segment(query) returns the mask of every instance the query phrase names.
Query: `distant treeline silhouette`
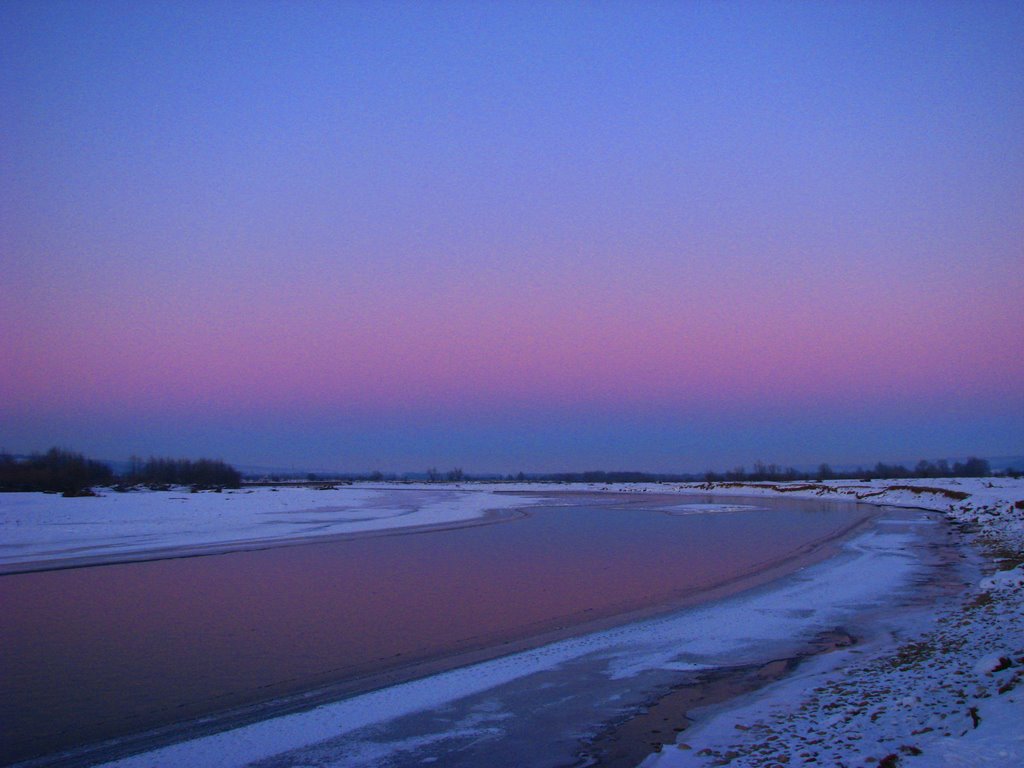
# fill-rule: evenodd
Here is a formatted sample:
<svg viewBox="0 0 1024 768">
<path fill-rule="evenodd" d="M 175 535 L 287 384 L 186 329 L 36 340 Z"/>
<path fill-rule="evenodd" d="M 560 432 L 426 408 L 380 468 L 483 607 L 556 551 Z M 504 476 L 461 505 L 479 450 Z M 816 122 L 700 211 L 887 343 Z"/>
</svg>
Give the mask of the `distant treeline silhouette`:
<svg viewBox="0 0 1024 768">
<path fill-rule="evenodd" d="M 187 459 L 151 458 L 145 461 L 133 456 L 129 461 L 129 468 L 123 477 L 123 481 L 128 484 L 163 485 L 187 485 L 208 488 L 222 487 L 237 488 L 241 485 L 241 473 L 221 460 L 201 459 L 194 461 Z"/>
<path fill-rule="evenodd" d="M 774 464 L 755 463 L 753 470 L 748 472 L 742 466 L 723 473 L 709 471 L 702 476 L 703 480 L 711 482 L 732 481 L 774 482 L 824 480 L 861 478 L 866 479 L 893 479 L 991 476 L 992 472 L 989 461 L 971 456 L 963 462 L 954 462 L 951 468 L 945 459 L 935 462 L 920 460 L 912 470 L 902 465 L 892 465 L 879 462 L 871 468 L 858 468 L 852 471 L 835 471 L 827 464 L 822 464 L 813 472 L 801 472 L 791 467 L 783 468 Z M 1016 474 L 1011 468 L 1006 474 Z"/>
<path fill-rule="evenodd" d="M 308 481 L 398 481 L 458 482 L 476 480 L 519 482 L 588 483 L 735 482 L 775 482 L 847 479 L 891 479 L 959 477 L 981 477 L 994 475 L 988 460 L 971 457 L 962 462 L 921 460 L 913 468 L 880 462 L 868 469 L 834 470 L 826 463 L 811 472 L 757 461 L 749 472 L 743 465 L 723 472 L 709 471 L 702 473 L 648 473 L 636 471 L 594 471 L 495 475 L 470 475 L 458 467 L 444 472 L 431 468 L 422 474 L 386 475 L 378 471 L 366 474 L 308 474 Z M 239 488 L 242 480 L 242 474 L 226 462 L 211 459 L 131 458 L 125 471 L 119 475 L 107 464 L 64 449 L 53 448 L 44 453 L 21 458 L 0 452 L 0 491 L 37 491 L 60 492 L 66 495 L 88 495 L 93 486 L 109 486 L 123 491 L 141 485 L 157 489 L 183 484 L 198 489 Z M 1022 471 L 1011 468 L 995 474 L 1018 477 Z"/>
<path fill-rule="evenodd" d="M 895 479 L 961 477 L 981 477 L 994 475 L 1017 476 L 1022 472 L 1011 467 L 995 474 L 987 460 L 971 457 L 962 462 L 934 461 L 922 460 L 911 468 L 897 464 L 878 463 L 868 468 L 834 469 L 828 464 L 820 464 L 814 471 L 803 471 L 775 464 L 756 462 L 750 470 L 742 465 L 726 471 L 709 470 L 701 473 L 650 473 L 638 471 L 617 471 L 595 470 L 575 472 L 497 474 L 469 474 L 458 468 L 442 472 L 433 466 L 424 472 L 399 474 L 376 471 L 368 473 L 311 473 L 305 476 L 306 481 L 383 482 L 451 482 L 474 481 L 565 483 L 656 483 L 679 482 L 801 482 L 848 479 Z M 288 478 L 272 474 L 265 479 L 273 482 Z"/>
<path fill-rule="evenodd" d="M 827 464 L 822 464 L 814 471 L 801 471 L 791 467 L 756 462 L 750 471 L 742 465 L 723 472 L 709 470 L 703 473 L 675 474 L 657 474 L 629 471 L 592 471 L 560 473 L 507 475 L 504 479 L 510 481 L 570 482 L 591 483 L 672 482 L 762 482 L 815 481 L 841 479 L 891 479 L 989 476 L 993 474 L 988 460 L 971 457 L 962 462 L 954 462 L 951 467 L 946 460 L 933 461 L 922 460 L 911 469 L 901 465 L 891 465 L 880 462 L 870 468 L 859 467 L 852 470 L 834 470 Z M 1011 468 L 1001 474 L 1018 475 L 1019 471 Z"/>
<path fill-rule="evenodd" d="M 519 481 L 536 479 L 544 481 L 555 482 L 606 483 L 683 482 L 699 479 L 698 475 L 668 474 L 656 474 L 637 471 L 608 471 L 590 470 L 592 471 L 552 473 L 540 475 L 527 475 L 520 473 L 515 476 L 507 476 L 507 480 Z"/>
<path fill-rule="evenodd" d="M 46 491 L 61 492 L 67 495 L 79 495 L 92 486 L 109 485 L 114 481 L 114 473 L 107 464 L 86 458 L 81 454 L 56 448 L 52 448 L 44 454 L 34 454 L 21 461 L 6 453 L 0 453 L 0 491 Z"/>
<path fill-rule="evenodd" d="M 145 461 L 132 457 L 128 471 L 121 475 L 116 474 L 109 465 L 99 461 L 85 458 L 82 454 L 54 447 L 46 452 L 21 459 L 5 453 L 0 453 L 0 491 L 35 491 L 58 492 L 68 496 L 89 495 L 89 489 L 96 486 L 113 486 L 120 490 L 139 485 L 155 486 L 187 485 L 197 488 L 238 488 L 241 482 L 241 473 L 221 460 L 201 459 L 195 461 L 183 459 L 151 458 Z"/>
</svg>

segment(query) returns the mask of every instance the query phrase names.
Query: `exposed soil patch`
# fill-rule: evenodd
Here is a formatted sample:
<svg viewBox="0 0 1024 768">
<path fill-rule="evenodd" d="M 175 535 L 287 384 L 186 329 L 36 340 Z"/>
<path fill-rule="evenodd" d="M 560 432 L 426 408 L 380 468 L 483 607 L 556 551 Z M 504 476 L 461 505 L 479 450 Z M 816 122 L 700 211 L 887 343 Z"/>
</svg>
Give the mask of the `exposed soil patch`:
<svg viewBox="0 0 1024 768">
<path fill-rule="evenodd" d="M 819 635 L 800 654 L 759 664 L 714 669 L 697 675 L 694 680 L 674 687 L 666 694 L 645 704 L 643 709 L 612 725 L 589 743 L 576 766 L 593 766 L 597 768 L 633 768 L 652 752 L 659 752 L 664 745 L 675 742 L 679 733 L 685 730 L 691 722 L 688 713 L 693 710 L 724 703 L 734 698 L 754 692 L 792 672 L 808 657 L 853 645 L 857 640 L 839 628 Z"/>
</svg>

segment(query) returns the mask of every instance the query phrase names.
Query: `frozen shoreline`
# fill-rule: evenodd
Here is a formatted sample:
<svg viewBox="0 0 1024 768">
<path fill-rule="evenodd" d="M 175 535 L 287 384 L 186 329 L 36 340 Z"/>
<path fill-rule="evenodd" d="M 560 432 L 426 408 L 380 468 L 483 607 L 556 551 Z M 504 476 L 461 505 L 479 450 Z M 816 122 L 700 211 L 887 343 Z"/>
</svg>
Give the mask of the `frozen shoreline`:
<svg viewBox="0 0 1024 768">
<path fill-rule="evenodd" d="M 1007 487 L 986 488 L 983 480 L 874 481 L 876 482 L 830 481 L 825 483 L 611 484 L 468 483 L 464 484 L 359 484 L 326 490 L 303 487 L 255 487 L 217 493 L 190 493 L 185 489 L 118 493 L 101 488 L 99 497 L 65 498 L 55 494 L 29 493 L 0 493 L 0 574 L 30 564 L 57 565 L 85 560 L 96 563 L 176 549 L 241 547 L 432 526 L 468 523 L 493 512 L 527 507 L 560 494 L 577 492 L 644 493 L 754 497 L 758 496 L 860 501 L 877 505 L 926 508 L 956 516 L 960 507 L 949 498 L 910 491 L 906 487 L 933 487 L 971 495 L 968 516 L 1008 501 L 1009 496 L 1024 497 L 1024 482 L 994 479 Z"/>
<path fill-rule="evenodd" d="M 934 607 L 927 623 L 909 619 L 897 624 L 891 641 L 816 657 L 796 673 L 755 694 L 694 715 L 696 724 L 642 763 L 643 768 L 693 768 L 716 765 L 753 766 L 797 765 L 1020 766 L 1024 760 L 1024 593 L 1024 481 L 1005 479 L 961 479 L 863 483 L 789 484 L 774 488 L 762 483 L 754 494 L 777 494 L 802 485 L 807 488 L 790 492 L 800 495 L 845 496 L 871 502 L 932 509 L 967 528 L 960 545 L 980 554 L 987 576 L 968 587 L 956 601 Z M 711 494 L 736 492 L 734 485 L 703 488 Z"/>
<path fill-rule="evenodd" d="M 849 540 L 839 555 L 761 588 L 654 619 L 630 623 L 324 705 L 307 712 L 272 718 L 228 731 L 184 742 L 108 764 L 122 768 L 152 765 L 241 766 L 268 760 L 277 767 L 316 764 L 348 766 L 404 765 L 425 760 L 446 764 L 446 754 L 455 743 L 487 741 L 501 736 L 514 716 L 508 703 L 523 685 L 535 691 L 560 690 L 566 677 L 608 705 L 625 688 L 652 675 L 693 671 L 757 661 L 768 647 L 787 653 L 793 639 L 827 631 L 868 606 L 882 606 L 895 595 L 908 595 L 921 563 L 905 552 L 914 537 L 913 532 L 875 529 Z M 445 725 L 439 730 L 418 730 L 408 722 L 427 710 L 445 712 Z M 578 706 L 596 707 L 599 701 L 574 702 L 569 693 L 555 698 L 563 713 Z M 517 764 L 499 753 L 492 756 L 491 765 Z M 749 616 L 757 616 L 756 627 L 750 625 Z"/>
<path fill-rule="evenodd" d="M 984 515 L 987 527 L 1024 541 L 1023 509 L 1007 516 L 996 512 L 1024 496 L 1024 480 L 953 479 L 861 482 L 832 480 L 824 483 L 592 484 L 471 483 L 463 484 L 359 484 L 323 490 L 306 487 L 246 488 L 232 491 L 191 493 L 184 489 L 117 493 L 102 488 L 98 497 L 64 498 L 52 493 L 0 493 L 0 573 L 37 565 L 51 567 L 85 561 L 91 564 L 130 558 L 142 559 L 147 553 L 200 548 L 233 548 L 424 527 L 477 522 L 489 512 L 508 511 L 541 503 L 549 504 L 553 495 L 576 493 L 668 494 L 819 499 L 826 501 L 860 501 L 875 505 L 931 509 L 965 521 Z M 967 503 L 932 493 L 906 490 L 917 486 L 970 495 Z M 701 512 L 729 511 L 726 501 Z"/>
<path fill-rule="evenodd" d="M 685 713 L 697 722 L 643 765 L 664 768 L 711 765 L 728 758 L 733 765 L 801 764 L 812 756 L 821 764 L 858 765 L 889 758 L 889 765 L 1018 765 L 1024 758 L 1024 745 L 1016 727 L 1024 718 L 1021 699 L 1024 675 L 1024 613 L 1021 568 L 1012 560 L 996 561 L 996 552 L 1021 554 L 1024 537 L 1024 510 L 1013 506 L 1024 497 L 1024 481 L 983 479 L 852 483 L 730 484 L 584 485 L 548 486 L 500 484 L 462 488 L 428 486 L 434 497 L 417 515 L 385 488 L 345 487 L 346 504 L 322 502 L 319 517 L 308 504 L 334 492 L 308 490 L 267 511 L 274 524 L 262 519 L 245 530 L 226 510 L 240 498 L 221 494 L 176 494 L 199 502 L 189 509 L 203 516 L 219 504 L 222 513 L 202 535 L 222 542 L 244 530 L 247 535 L 311 535 L 356 525 L 364 530 L 469 520 L 489 509 L 524 506 L 531 501 L 518 493 L 545 495 L 552 490 L 825 498 L 932 510 L 977 529 L 970 541 L 986 549 L 987 569 L 1005 568 L 970 588 L 962 600 L 896 626 L 894 639 L 820 656 L 766 689 L 705 712 Z M 325 739 L 338 766 L 372 765 L 394 751 L 428 754 L 456 738 L 485 739 L 507 726 L 503 709 L 489 715 L 459 709 L 467 702 L 597 659 L 607 678 L 698 668 L 680 658 L 700 658 L 699 665 L 732 664 L 744 658 L 744 641 L 789 638 L 832 627 L 851 603 L 883 606 L 908 585 L 914 565 L 901 552 L 908 540 L 881 532 L 871 545 L 858 536 L 843 554 L 800 575 L 706 607 L 726 612 L 704 620 L 702 639 L 687 634 L 695 611 L 684 611 L 675 618 L 635 623 L 413 682 L 137 756 L 113 765 L 242 765 L 274 756 L 274 765 L 299 765 L 310 750 L 322 754 Z M 56 527 L 31 524 L 24 505 L 1 505 L 5 534 L 14 519 L 25 525 L 13 551 L 0 549 L 4 566 L 25 555 L 68 558 L 66 539 L 79 526 L 58 520 Z M 127 534 L 111 513 L 89 541 L 93 551 L 112 554 L 181 538 L 190 521 L 183 514 L 149 536 Z M 421 734 L 398 743 L 385 737 L 388 724 L 428 709 L 454 711 L 447 736 Z M 85 504 L 104 500 L 44 498 L 45 505 Z M 157 519 L 171 498 L 145 505 Z M 800 623 L 793 606 L 811 606 Z M 144 529 L 147 518 L 141 514 L 129 524 Z M 750 615 L 757 618 L 739 637 L 728 632 L 750 625 Z M 971 710 L 981 719 L 974 728 Z"/>
<path fill-rule="evenodd" d="M 329 490 L 287 486 L 279 488 L 245 488 L 233 491 L 191 493 L 187 490 L 114 492 L 101 488 L 97 497 L 64 498 L 54 494 L 16 493 L 0 494 L 0 573 L 138 559 L 164 554 L 225 551 L 334 537 L 473 523 L 492 513 L 530 506 L 535 500 L 526 495 L 502 495 L 485 490 L 450 488 L 341 487 Z"/>
</svg>

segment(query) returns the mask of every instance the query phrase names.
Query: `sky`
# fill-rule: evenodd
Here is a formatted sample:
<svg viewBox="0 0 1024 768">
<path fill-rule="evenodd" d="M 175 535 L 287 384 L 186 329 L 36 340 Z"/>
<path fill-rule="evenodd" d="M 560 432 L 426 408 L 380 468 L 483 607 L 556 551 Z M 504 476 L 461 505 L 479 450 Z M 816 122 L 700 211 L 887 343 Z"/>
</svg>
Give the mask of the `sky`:
<svg viewBox="0 0 1024 768">
<path fill-rule="evenodd" d="M 763 461 L 799 465 L 1024 453 L 1024 5 L 1013 2 L 543 2 L 3 2 L 0 21 L 0 449 L 19 454 L 58 445 L 106 459 L 154 455 L 222 458 L 237 464 L 333 470 L 527 472 L 596 469 L 695 471 Z"/>
</svg>

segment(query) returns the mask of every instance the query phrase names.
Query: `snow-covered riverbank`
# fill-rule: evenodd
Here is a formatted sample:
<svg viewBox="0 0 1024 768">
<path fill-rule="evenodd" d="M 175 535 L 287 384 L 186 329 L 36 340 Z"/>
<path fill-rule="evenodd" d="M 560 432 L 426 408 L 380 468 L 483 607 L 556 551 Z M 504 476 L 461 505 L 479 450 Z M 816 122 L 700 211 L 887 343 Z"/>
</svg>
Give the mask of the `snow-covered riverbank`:
<svg viewBox="0 0 1024 768">
<path fill-rule="evenodd" d="M 182 765 L 223 768 L 257 765 L 294 768 L 313 765 L 352 768 L 410 768 L 428 763 L 456 768 L 550 768 L 567 765 L 611 724 L 642 710 L 651 696 L 661 697 L 685 677 L 736 665 L 760 665 L 766 653 L 787 656 L 802 653 L 811 641 L 872 611 L 886 611 L 890 602 L 915 602 L 918 582 L 928 578 L 923 543 L 942 534 L 934 520 L 915 512 L 898 514 L 885 525 L 873 525 L 848 541 L 835 556 L 756 589 L 648 619 L 574 637 L 313 708 L 308 711 L 272 717 L 231 730 L 183 741 L 115 763 L 120 768 Z M 700 504 L 709 514 L 728 514 L 735 506 Z M 633 751 L 639 761 L 649 739 L 643 736 Z"/>
<path fill-rule="evenodd" d="M 459 524 L 483 517 L 487 512 L 527 507 L 554 493 L 585 492 L 707 494 L 717 496 L 762 496 L 861 501 L 880 505 L 914 507 L 942 511 L 957 520 L 978 520 L 1005 539 L 1024 540 L 1023 511 L 1007 509 L 1024 496 L 1024 482 L 1006 479 L 955 479 L 951 480 L 800 483 L 638 484 L 543 484 L 521 483 L 411 484 L 359 484 L 321 490 L 309 487 L 250 487 L 232 491 L 191 493 L 186 489 L 118 493 L 100 488 L 96 497 L 65 498 L 53 493 L 0 493 L 0 573 L 27 563 L 58 564 L 86 559 L 92 562 L 142 556 L 154 552 L 193 547 L 226 548 L 425 526 Z"/>
<path fill-rule="evenodd" d="M 811 660 L 798 673 L 730 706 L 691 714 L 697 724 L 643 763 L 644 768 L 683 768 L 726 765 L 741 766 L 819 765 L 838 766 L 1024 766 L 1024 500 L 1024 482 L 1008 479 L 961 479 L 893 482 L 756 485 L 719 484 L 699 487 L 700 492 L 845 497 L 881 504 L 920 507 L 938 511 L 968 528 L 967 540 L 981 552 L 988 575 L 968 588 L 959 601 L 937 608 L 930 626 L 916 619 L 899 628 L 890 642 L 842 650 Z"/>
<path fill-rule="evenodd" d="M 463 524 L 491 510 L 525 506 L 553 491 L 698 494 L 717 497 L 705 513 L 729 513 L 728 496 L 813 498 L 935 510 L 961 526 L 953 540 L 979 554 L 986 574 L 929 611 L 888 618 L 883 631 L 865 643 L 808 659 L 796 672 L 752 694 L 712 708 L 676 713 L 695 721 L 678 739 L 644 761 L 643 766 L 900 765 L 1024 765 L 1024 611 L 1024 482 L 1010 479 L 939 480 L 767 484 L 529 485 L 429 486 L 409 495 L 409 487 L 356 486 L 330 490 L 261 488 L 222 493 L 142 492 L 72 500 L 39 494 L 6 494 L 0 498 L 0 567 L 15 569 L 23 562 L 67 563 L 83 556 L 114 559 L 198 544 L 233 546 L 433 524 Z M 843 555 L 773 586 L 673 617 L 573 639 L 282 718 L 277 718 L 137 758 L 132 764 L 185 765 L 243 765 L 274 756 L 275 765 L 298 765 L 308 758 L 339 766 L 388 764 L 391 759 L 442 759 L 451 746 L 467 742 L 481 744 L 520 727 L 519 742 L 543 741 L 514 722 L 509 698 L 556 690 L 562 698 L 543 696 L 534 705 L 553 723 L 573 702 L 565 679 L 580 680 L 585 670 L 593 680 L 573 694 L 592 710 L 629 699 L 626 692 L 644 676 L 753 661 L 752 647 L 830 629 L 854 614 L 913 590 L 914 571 L 905 552 L 915 537 L 877 533 L 852 541 Z M 433 730 L 414 732 L 403 718 L 427 717 Z"/>
<path fill-rule="evenodd" d="M 497 494 L 486 488 L 388 486 L 346 486 L 324 489 L 285 486 L 244 488 L 232 491 L 191 493 L 186 489 L 163 491 L 141 490 L 121 493 L 99 488 L 95 497 L 64 498 L 56 494 L 30 493 L 0 493 L 0 572 L 31 568 L 143 558 L 157 553 L 202 548 L 208 550 L 241 548 L 333 536 L 369 533 L 415 527 L 460 524 L 483 517 L 487 512 L 527 506 L 533 501 L 526 496 Z"/>
</svg>

